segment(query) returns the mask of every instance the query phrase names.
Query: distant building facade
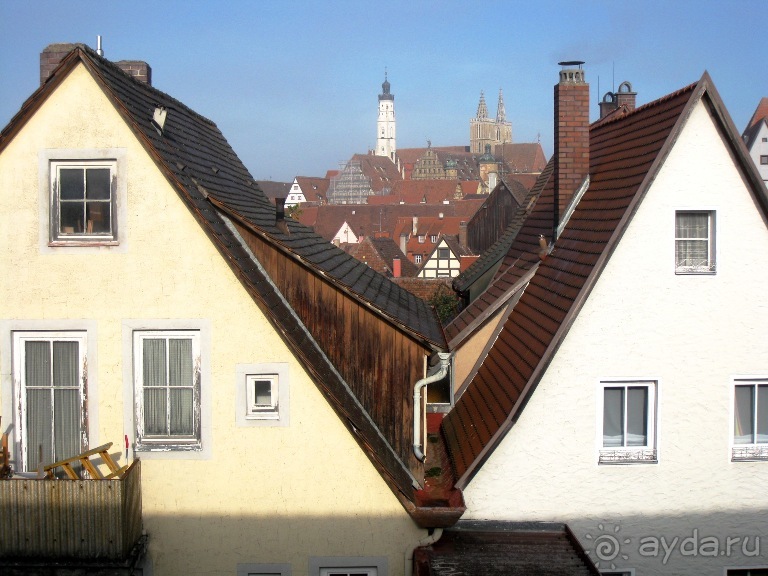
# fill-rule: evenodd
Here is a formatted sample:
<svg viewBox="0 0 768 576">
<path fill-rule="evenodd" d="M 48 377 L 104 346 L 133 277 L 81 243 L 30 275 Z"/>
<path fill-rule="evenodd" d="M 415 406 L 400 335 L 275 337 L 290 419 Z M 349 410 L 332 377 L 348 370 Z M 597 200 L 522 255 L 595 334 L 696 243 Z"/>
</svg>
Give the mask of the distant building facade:
<svg viewBox="0 0 768 576">
<path fill-rule="evenodd" d="M 512 142 L 512 129 L 511 122 L 506 121 L 505 108 L 501 89 L 499 95 L 496 118 L 489 118 L 488 111 L 483 92 L 481 91 L 480 99 L 476 117 L 470 120 L 470 151 L 475 154 L 484 154 L 487 145 L 494 147 L 501 144 Z"/>
</svg>

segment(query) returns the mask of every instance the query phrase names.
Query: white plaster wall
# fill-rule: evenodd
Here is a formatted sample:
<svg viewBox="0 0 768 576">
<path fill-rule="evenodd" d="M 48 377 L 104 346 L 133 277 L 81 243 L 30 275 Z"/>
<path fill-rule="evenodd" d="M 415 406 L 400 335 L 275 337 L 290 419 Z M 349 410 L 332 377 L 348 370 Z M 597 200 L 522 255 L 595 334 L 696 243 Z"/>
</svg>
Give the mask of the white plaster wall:
<svg viewBox="0 0 768 576">
<path fill-rule="evenodd" d="M 612 553 L 604 547 L 601 569 L 614 565 L 637 570 L 636 574 L 723 575 L 724 567 L 768 565 L 768 530 L 766 526 L 768 462 L 730 462 L 733 375 L 768 375 L 768 307 L 764 295 L 768 271 L 762 264 L 768 245 L 767 228 L 702 104 L 698 104 L 666 162 L 521 417 L 466 489 L 467 518 L 567 521 L 588 551 L 613 537 L 620 547 Z M 597 465 L 602 415 L 598 413 L 601 380 L 622 377 L 658 380 L 658 464 Z M 685 207 L 717 210 L 717 275 L 674 275 L 674 212 Z M 760 557 L 744 555 L 740 539 L 727 550 L 727 538 L 749 537 L 746 551 L 751 553 L 760 538 Z M 717 558 L 703 555 L 713 552 L 713 540 L 702 548 L 702 537 L 718 537 Z M 651 556 L 653 540 L 658 538 L 659 554 Z M 660 537 L 673 552 L 665 553 Z M 683 555 L 679 544 L 688 539 Z"/>
<path fill-rule="evenodd" d="M 210 327 L 211 353 L 209 358 L 212 438 L 209 459 L 155 459 L 141 462 L 144 524 L 150 536 L 150 555 L 156 575 L 235 574 L 237 563 L 290 563 L 294 575 L 307 574 L 310 556 L 372 556 L 388 558 L 389 574 L 403 573 L 403 552 L 426 533 L 416 526 L 245 291 L 201 229 L 84 68 L 79 66 L 47 101 L 0 156 L 0 267 L 4 272 L 0 288 L 0 319 L 7 328 L 18 322 L 37 321 L 38 326 L 90 325 L 97 338 L 89 383 L 98 406 L 89 406 L 97 425 L 90 438 L 92 446 L 111 441 L 121 448 L 123 436 L 133 424 L 124 420 L 124 378 L 124 364 L 132 361 L 124 355 L 120 335 L 125 321 L 136 319 L 198 319 Z M 127 241 L 127 250 L 45 253 L 39 249 L 38 154 L 42 148 L 103 148 L 126 148 L 128 187 L 128 223 L 119 233 Z M 288 363 L 291 413 L 289 427 L 245 428 L 236 426 L 236 376 L 238 364 Z M 11 383 L 10 357 L 1 356 L 3 428 L 9 424 L 12 413 L 8 394 Z"/>
</svg>

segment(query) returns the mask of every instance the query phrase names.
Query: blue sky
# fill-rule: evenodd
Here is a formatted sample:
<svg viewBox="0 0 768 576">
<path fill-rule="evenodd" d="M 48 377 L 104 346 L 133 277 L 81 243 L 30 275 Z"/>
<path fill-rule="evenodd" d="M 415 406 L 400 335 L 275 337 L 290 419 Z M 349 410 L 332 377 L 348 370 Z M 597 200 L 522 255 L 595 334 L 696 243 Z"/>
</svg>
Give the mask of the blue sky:
<svg viewBox="0 0 768 576">
<path fill-rule="evenodd" d="M 708 70 L 739 131 L 743 130 L 761 97 L 768 96 L 768 64 L 762 24 L 768 16 L 766 0 L 560 1 L 517 2 L 489 0 L 478 2 L 415 0 L 307 2 L 303 1 L 103 0 L 0 0 L 0 125 L 5 126 L 39 83 L 39 53 L 51 42 L 82 42 L 94 47 L 100 34 L 107 59 L 145 59 L 153 69 L 153 84 L 215 122 L 256 179 L 291 181 L 295 175 L 321 176 L 349 158 L 374 146 L 379 92 L 386 67 L 395 99 L 398 148 L 432 145 L 469 145 L 469 119 L 476 114 L 480 91 L 484 89 L 491 115 L 495 114 L 498 90 L 503 88 L 507 117 L 512 123 L 514 142 L 535 142 L 539 137 L 548 157 L 552 152 L 552 96 L 561 60 L 583 60 L 591 90 L 593 120 L 597 115 L 597 101 L 624 80 L 631 82 L 641 105 L 698 80 Z"/>
</svg>

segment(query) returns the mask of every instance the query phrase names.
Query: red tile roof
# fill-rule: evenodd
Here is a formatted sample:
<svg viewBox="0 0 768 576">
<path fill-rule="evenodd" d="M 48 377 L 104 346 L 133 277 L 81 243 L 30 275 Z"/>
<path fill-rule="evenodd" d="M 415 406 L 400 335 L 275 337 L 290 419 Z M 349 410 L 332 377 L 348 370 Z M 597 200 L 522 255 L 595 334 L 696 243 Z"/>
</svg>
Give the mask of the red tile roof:
<svg viewBox="0 0 768 576">
<path fill-rule="evenodd" d="M 479 370 L 444 421 L 442 428 L 456 472 L 459 487 L 463 487 L 513 424 L 595 282 L 638 204 L 649 187 L 685 121 L 689 110 L 701 97 L 725 134 L 732 136 L 727 141 L 764 211 L 768 205 L 766 192 L 707 73 L 698 82 L 612 121 L 594 123 L 590 129 L 590 185 L 550 254 L 540 265 L 508 319 Z M 523 258 L 528 266 L 538 258 L 531 251 L 534 238 L 521 238 L 522 229 L 508 257 L 506 272 L 519 266 L 508 259 Z M 544 230 L 546 218 L 540 209 L 546 199 L 552 204 L 549 186 L 542 194 L 532 217 L 540 218 Z M 514 253 L 519 239 L 524 245 L 519 253 Z M 536 226 L 523 228 L 532 231 Z"/>
<path fill-rule="evenodd" d="M 326 195 L 331 180 L 328 178 L 297 176 L 296 181 L 302 191 L 307 202 L 318 202 L 322 203 L 326 202 Z"/>
</svg>

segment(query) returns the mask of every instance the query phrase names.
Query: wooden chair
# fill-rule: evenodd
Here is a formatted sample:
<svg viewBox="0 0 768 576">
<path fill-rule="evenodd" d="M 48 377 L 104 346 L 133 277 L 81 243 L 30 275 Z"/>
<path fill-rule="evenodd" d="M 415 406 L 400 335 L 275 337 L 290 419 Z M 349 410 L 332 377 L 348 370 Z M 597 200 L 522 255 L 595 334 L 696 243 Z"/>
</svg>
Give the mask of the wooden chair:
<svg viewBox="0 0 768 576">
<path fill-rule="evenodd" d="M 47 465 L 43 468 L 46 478 L 51 479 L 55 477 L 55 469 L 60 466 L 69 479 L 82 479 L 72 465 L 81 465 L 83 469 L 89 474 L 90 478 L 95 480 L 116 479 L 120 479 L 128 468 L 127 465 L 120 467 L 112 458 L 108 452 L 112 445 L 112 441 L 103 445 L 84 452 L 76 456 Z M 92 456 L 99 456 L 111 471 L 106 475 L 103 474 L 91 459 Z"/>
</svg>

